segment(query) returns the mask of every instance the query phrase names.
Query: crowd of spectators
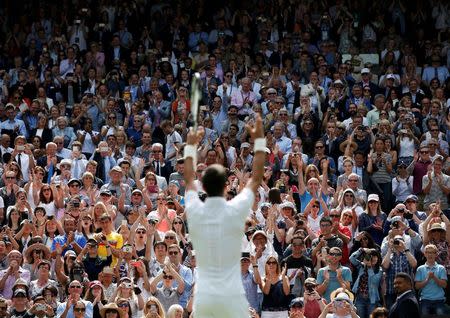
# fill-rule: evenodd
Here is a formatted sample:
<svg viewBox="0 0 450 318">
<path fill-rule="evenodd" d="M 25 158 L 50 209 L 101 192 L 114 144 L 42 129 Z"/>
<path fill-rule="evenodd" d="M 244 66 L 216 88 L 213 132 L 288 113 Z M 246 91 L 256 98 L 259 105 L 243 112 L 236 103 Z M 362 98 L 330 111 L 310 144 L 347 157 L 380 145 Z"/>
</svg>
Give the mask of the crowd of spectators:
<svg viewBox="0 0 450 318">
<path fill-rule="evenodd" d="M 190 96 L 193 74 L 200 73 L 201 91 L 198 121 L 206 130 L 198 152 L 197 183 L 200 198 L 205 199 L 201 184 L 202 171 L 215 162 L 228 168 L 227 200 L 241 191 L 251 174 L 253 141 L 244 128 L 260 114 L 263 119 L 267 143 L 264 181 L 242 230 L 242 278 L 252 317 L 407 317 L 419 302 L 421 314 L 446 315 L 450 301 L 450 216 L 450 142 L 450 5 L 446 0 L 418 1 L 296 0 L 260 1 L 62 0 L 22 1 L 2 0 L 0 6 L 0 296 L 0 317 L 119 318 L 195 317 L 192 306 L 197 276 L 195 247 L 189 240 L 189 216 L 184 213 L 183 147 L 189 127 L 193 125 Z M 399 300 L 413 289 L 409 304 L 399 311 Z"/>
</svg>

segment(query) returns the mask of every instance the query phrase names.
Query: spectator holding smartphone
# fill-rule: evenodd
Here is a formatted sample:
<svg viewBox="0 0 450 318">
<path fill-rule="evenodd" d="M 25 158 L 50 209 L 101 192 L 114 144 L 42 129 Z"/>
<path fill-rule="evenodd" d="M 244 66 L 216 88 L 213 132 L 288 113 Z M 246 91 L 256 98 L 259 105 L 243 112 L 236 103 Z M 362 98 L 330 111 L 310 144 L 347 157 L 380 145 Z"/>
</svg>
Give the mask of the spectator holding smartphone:
<svg viewBox="0 0 450 318">
<path fill-rule="evenodd" d="M 304 313 L 305 317 L 310 318 L 315 318 L 319 317 L 321 313 L 324 309 L 326 305 L 325 301 L 317 291 L 316 289 L 318 285 L 316 279 L 312 277 L 310 277 L 305 280 L 304 285 L 304 291 L 303 295 L 304 305 Z M 292 305 L 291 308 L 292 311 Z"/>
</svg>

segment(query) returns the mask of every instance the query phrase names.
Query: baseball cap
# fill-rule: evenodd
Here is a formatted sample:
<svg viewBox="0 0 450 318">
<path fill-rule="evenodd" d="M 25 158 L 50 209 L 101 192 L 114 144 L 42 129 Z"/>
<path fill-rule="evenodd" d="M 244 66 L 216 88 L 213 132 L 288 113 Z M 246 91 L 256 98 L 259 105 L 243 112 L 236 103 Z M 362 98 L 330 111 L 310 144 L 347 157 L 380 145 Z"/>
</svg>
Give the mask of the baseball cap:
<svg viewBox="0 0 450 318">
<path fill-rule="evenodd" d="M 304 305 L 304 302 L 302 298 L 300 297 L 296 297 L 298 298 L 294 298 L 291 302 L 289 306 L 290 308 L 297 307 L 302 307 L 303 309 Z"/>
<path fill-rule="evenodd" d="M 265 237 L 267 241 L 267 233 L 266 235 L 265 231 L 259 230 L 255 232 L 252 237 L 252 240 L 254 240 L 254 239 L 257 235 L 261 235 Z"/>
<path fill-rule="evenodd" d="M 95 280 L 91 282 L 90 281 L 89 288 L 94 288 L 92 287 L 98 286 L 103 287 L 100 281 L 96 280 Z"/>
<path fill-rule="evenodd" d="M 416 202 L 418 201 L 418 197 L 415 195 L 412 194 L 410 195 L 405 199 L 404 203 L 408 201 L 408 200 L 412 200 Z"/>
<path fill-rule="evenodd" d="M 361 74 L 369 74 L 370 73 L 370 69 L 368 68 L 364 68 L 361 70 Z"/>
<path fill-rule="evenodd" d="M 86 244 L 92 245 L 96 245 L 94 246 L 98 245 L 98 243 L 95 239 L 91 238 L 87 240 Z"/>
<path fill-rule="evenodd" d="M 77 257 L 76 253 L 72 250 L 68 250 L 64 255 L 64 257 L 71 257 L 75 258 Z"/>
<path fill-rule="evenodd" d="M 13 297 L 15 297 L 21 295 L 25 296 L 25 297 L 27 296 L 27 292 L 23 289 L 18 289 L 14 291 Z"/>
<path fill-rule="evenodd" d="M 391 79 L 395 80 L 395 76 L 392 74 L 388 74 L 386 77 L 386 79 Z"/>
<path fill-rule="evenodd" d="M 392 217 L 391 220 L 391 224 L 395 222 L 401 222 L 401 223 L 405 224 L 404 219 L 403 221 L 402 217 L 397 215 L 397 216 Z"/>
<path fill-rule="evenodd" d="M 286 201 L 284 202 L 279 205 L 280 209 L 286 208 L 290 208 L 294 210 L 294 211 L 296 210 L 295 206 L 292 202 L 288 201 Z"/>
<path fill-rule="evenodd" d="M 103 189 L 100 191 L 100 195 L 106 195 L 111 196 L 112 194 L 110 190 L 108 189 Z"/>
<path fill-rule="evenodd" d="M 372 201 L 376 201 L 379 202 L 379 196 L 376 194 L 370 194 L 368 197 L 368 202 Z"/>
<path fill-rule="evenodd" d="M 444 226 L 440 223 L 434 223 L 430 226 L 432 227 L 429 227 L 427 231 L 431 231 L 435 230 L 446 231 L 446 227 Z"/>
<path fill-rule="evenodd" d="M 312 277 L 310 277 L 306 279 L 304 283 L 305 285 L 307 284 L 318 285 L 316 279 Z"/>
<path fill-rule="evenodd" d="M 248 252 L 242 252 L 241 255 L 241 260 L 244 259 L 250 259 L 250 253 Z"/>
</svg>

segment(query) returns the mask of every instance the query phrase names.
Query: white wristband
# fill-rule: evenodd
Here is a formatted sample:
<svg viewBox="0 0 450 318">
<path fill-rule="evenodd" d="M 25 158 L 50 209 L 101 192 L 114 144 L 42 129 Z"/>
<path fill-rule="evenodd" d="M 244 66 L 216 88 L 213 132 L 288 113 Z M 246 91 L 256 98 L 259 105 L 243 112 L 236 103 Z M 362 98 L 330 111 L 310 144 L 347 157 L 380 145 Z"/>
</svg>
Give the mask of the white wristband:
<svg viewBox="0 0 450 318">
<path fill-rule="evenodd" d="M 184 157 L 185 159 L 189 157 L 193 159 L 194 166 L 194 170 L 196 169 L 197 153 L 197 147 L 194 145 L 186 145 L 184 148 Z"/>
<path fill-rule="evenodd" d="M 256 138 L 254 141 L 254 151 L 255 153 L 259 151 L 264 152 L 265 152 L 266 146 L 266 139 L 264 138 Z"/>
</svg>

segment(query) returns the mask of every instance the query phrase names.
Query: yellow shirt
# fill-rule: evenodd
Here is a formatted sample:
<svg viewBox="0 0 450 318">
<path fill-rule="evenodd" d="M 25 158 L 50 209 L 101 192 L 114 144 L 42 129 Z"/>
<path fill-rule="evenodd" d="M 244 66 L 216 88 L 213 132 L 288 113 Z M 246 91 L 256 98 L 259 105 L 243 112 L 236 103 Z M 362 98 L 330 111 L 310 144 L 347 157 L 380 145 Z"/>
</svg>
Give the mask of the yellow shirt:
<svg viewBox="0 0 450 318">
<path fill-rule="evenodd" d="M 109 244 L 112 248 L 118 249 L 122 248 L 123 244 L 123 239 L 122 235 L 117 233 L 118 232 L 111 232 L 110 234 L 106 235 L 107 240 Z M 106 247 L 103 245 L 99 245 L 98 250 L 98 255 L 103 258 L 107 258 L 107 254 Z M 110 266 L 110 267 L 114 268 L 116 266 L 118 259 L 113 255 L 112 258 L 112 262 Z"/>
</svg>

